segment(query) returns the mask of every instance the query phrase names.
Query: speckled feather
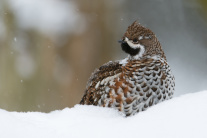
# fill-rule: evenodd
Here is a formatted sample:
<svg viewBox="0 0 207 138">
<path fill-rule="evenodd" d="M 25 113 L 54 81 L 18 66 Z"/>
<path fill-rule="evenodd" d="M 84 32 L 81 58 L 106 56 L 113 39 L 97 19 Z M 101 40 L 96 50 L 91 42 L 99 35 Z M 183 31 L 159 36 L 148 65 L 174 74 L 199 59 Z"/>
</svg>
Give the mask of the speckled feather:
<svg viewBox="0 0 207 138">
<path fill-rule="evenodd" d="M 144 60 L 129 61 L 125 66 L 121 66 L 118 62 L 110 62 L 106 65 L 102 66 L 94 72 L 91 79 L 89 79 L 88 85 L 84 96 L 82 99 L 81 104 L 96 105 L 106 107 L 112 107 L 117 109 L 122 112 L 128 116 L 147 109 L 149 107 L 162 101 L 172 98 L 174 90 L 175 83 L 174 82 L 174 78 L 169 67 L 169 66 L 165 60 L 161 59 L 156 60 L 152 59 L 142 59 Z M 102 81 L 107 78 L 111 78 L 107 81 Z"/>
<path fill-rule="evenodd" d="M 116 109 L 123 113 L 127 116 L 133 115 L 141 111 L 145 110 L 149 107 L 165 100 L 172 98 L 174 91 L 175 84 L 174 77 L 168 64 L 166 58 L 159 42 L 151 30 L 147 29 L 136 22 L 129 26 L 123 38 L 128 37 L 131 41 L 135 38 L 147 36 L 148 38 L 150 35 L 150 39 L 144 39 L 137 42 L 145 46 L 145 52 L 140 59 L 134 59 L 133 56 L 130 56 L 124 60 L 126 62 L 121 61 L 109 62 L 94 71 L 89 80 L 87 84 L 85 93 L 80 103 L 81 104 L 94 105 L 106 107 L 111 107 Z"/>
<path fill-rule="evenodd" d="M 82 99 L 81 100 L 80 104 L 97 105 L 97 101 L 99 100 L 94 100 L 100 98 L 101 95 L 99 91 L 104 85 L 100 85 L 98 88 L 94 87 L 98 84 L 97 83 L 106 78 L 111 77 L 121 72 L 122 71 L 121 64 L 120 66 L 119 62 L 111 62 L 111 61 L 103 65 L 98 69 L 97 69 L 94 71 L 89 79 L 87 84 L 85 93 Z"/>
</svg>

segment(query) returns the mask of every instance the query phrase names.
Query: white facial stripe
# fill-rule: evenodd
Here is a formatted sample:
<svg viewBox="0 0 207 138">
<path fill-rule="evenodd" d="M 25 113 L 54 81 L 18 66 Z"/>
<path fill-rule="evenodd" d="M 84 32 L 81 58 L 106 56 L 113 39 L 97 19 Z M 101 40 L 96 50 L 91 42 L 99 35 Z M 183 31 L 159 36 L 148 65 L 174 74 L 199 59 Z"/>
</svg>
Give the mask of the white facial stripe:
<svg viewBox="0 0 207 138">
<path fill-rule="evenodd" d="M 125 40 L 131 48 L 136 49 L 136 48 L 140 48 L 140 52 L 136 55 L 130 58 L 136 59 L 140 59 L 138 58 L 142 57 L 143 53 L 144 55 L 145 50 L 144 46 L 140 44 L 133 44 L 132 41 L 131 41 L 126 37 L 125 36 Z"/>
<path fill-rule="evenodd" d="M 133 41 L 131 41 L 126 37 L 125 36 L 125 40 L 131 48 L 136 49 L 136 48 L 140 48 L 141 45 L 139 44 L 135 44 L 131 42 Z"/>
<path fill-rule="evenodd" d="M 136 55 L 131 58 L 136 59 L 138 59 L 143 56 L 143 55 L 145 51 L 145 49 L 143 45 L 140 45 L 140 52 Z"/>
<path fill-rule="evenodd" d="M 150 39 L 152 37 L 150 36 L 145 36 L 145 39 Z"/>
<path fill-rule="evenodd" d="M 142 40 L 143 38 L 143 36 L 139 36 L 139 40 Z"/>
</svg>

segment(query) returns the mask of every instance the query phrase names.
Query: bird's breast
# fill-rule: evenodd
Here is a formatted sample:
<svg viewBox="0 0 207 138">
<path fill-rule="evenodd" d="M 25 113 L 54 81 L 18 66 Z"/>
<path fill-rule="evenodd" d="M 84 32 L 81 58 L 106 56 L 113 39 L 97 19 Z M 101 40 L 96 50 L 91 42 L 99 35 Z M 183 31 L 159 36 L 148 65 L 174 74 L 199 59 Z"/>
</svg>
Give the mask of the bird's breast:
<svg viewBox="0 0 207 138">
<path fill-rule="evenodd" d="M 169 67 L 169 66 L 165 60 L 155 60 L 151 59 L 149 60 L 128 62 L 123 68 L 122 73 L 119 74 L 113 81 L 113 85 L 110 85 L 108 90 L 108 98 L 111 100 L 107 100 L 107 106 L 118 108 L 119 110 L 123 112 L 127 115 L 131 115 L 137 113 L 137 112 L 146 110 L 148 107 L 158 103 L 165 100 L 172 98 L 174 90 L 174 78 Z"/>
</svg>

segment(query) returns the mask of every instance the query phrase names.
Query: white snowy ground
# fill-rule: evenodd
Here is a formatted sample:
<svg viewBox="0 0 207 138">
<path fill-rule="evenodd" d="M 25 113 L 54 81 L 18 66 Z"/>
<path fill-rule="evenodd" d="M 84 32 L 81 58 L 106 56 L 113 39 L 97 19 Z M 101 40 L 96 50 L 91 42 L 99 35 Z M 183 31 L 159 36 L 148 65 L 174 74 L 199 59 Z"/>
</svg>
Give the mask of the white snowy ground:
<svg viewBox="0 0 207 138">
<path fill-rule="evenodd" d="M 149 109 L 134 116 L 126 118 L 122 116 L 116 111 L 111 109 L 91 106 L 82 106 L 78 105 L 73 108 L 67 108 L 61 111 L 54 111 L 50 113 L 30 112 L 26 113 L 10 112 L 4 110 L 0 110 L 0 138 L 71 138 L 207 138 L 207 91 L 203 91 L 201 92 L 184 95 L 180 97 L 177 97 L 154 106 Z"/>
</svg>

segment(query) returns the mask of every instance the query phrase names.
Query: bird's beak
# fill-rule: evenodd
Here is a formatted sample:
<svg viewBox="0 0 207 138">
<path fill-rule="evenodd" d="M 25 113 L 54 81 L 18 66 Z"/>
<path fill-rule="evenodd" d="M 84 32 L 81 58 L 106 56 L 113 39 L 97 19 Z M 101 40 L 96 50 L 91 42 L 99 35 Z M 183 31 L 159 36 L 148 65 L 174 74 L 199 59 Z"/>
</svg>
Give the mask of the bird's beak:
<svg viewBox="0 0 207 138">
<path fill-rule="evenodd" d="M 122 44 L 127 42 L 123 40 L 120 40 L 117 42 Z"/>
</svg>

